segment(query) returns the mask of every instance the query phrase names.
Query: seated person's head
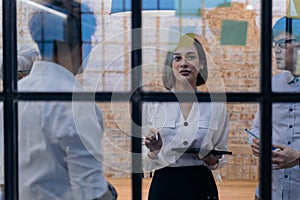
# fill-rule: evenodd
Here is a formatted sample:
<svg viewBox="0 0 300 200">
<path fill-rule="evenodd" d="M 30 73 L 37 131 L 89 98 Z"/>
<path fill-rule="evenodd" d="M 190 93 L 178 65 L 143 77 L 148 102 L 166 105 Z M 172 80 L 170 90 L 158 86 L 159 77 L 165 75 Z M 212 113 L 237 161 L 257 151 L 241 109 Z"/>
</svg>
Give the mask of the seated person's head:
<svg viewBox="0 0 300 200">
<path fill-rule="evenodd" d="M 76 74 L 85 56 L 89 54 L 90 48 L 85 48 L 85 52 L 83 52 L 82 47 L 83 37 L 84 40 L 89 42 L 92 35 L 94 34 L 96 26 L 96 20 L 94 16 L 87 6 L 81 4 L 74 0 L 64 1 L 53 0 L 47 1 L 39 1 L 40 4 L 32 4 L 37 5 L 29 20 L 28 26 L 33 40 L 37 43 L 41 56 L 42 60 L 53 61 L 69 69 L 72 73 Z M 90 13 L 84 16 L 83 17 L 82 12 Z"/>
</svg>

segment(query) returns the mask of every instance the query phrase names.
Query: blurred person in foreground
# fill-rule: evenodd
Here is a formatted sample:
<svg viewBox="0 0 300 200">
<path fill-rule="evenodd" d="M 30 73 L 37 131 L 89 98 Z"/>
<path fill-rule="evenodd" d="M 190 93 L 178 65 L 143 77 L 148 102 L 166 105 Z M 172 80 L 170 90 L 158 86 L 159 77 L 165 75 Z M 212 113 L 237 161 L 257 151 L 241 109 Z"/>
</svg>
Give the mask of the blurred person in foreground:
<svg viewBox="0 0 300 200">
<path fill-rule="evenodd" d="M 40 60 L 39 53 L 37 49 L 29 45 L 22 45 L 19 49 L 18 47 L 17 56 L 17 72 L 18 80 L 20 80 L 24 77 L 28 75 L 31 69 L 34 62 L 38 60 Z M 4 199 L 4 187 L 3 180 L 1 180 L 0 189 L 0 200 Z M 2 60 L 2 51 L 1 54 L 1 62 L 0 60 L 1 65 L 1 69 L 3 69 Z M 2 72 L 1 74 L 1 80 L 2 78 Z M 1 81 L 1 87 L 2 85 L 2 79 Z M 4 143 L 0 143 L 1 145 Z M 1 166 L 0 169 L 2 169 Z M 0 175 L 2 173 L 1 171 Z"/>
<path fill-rule="evenodd" d="M 289 103 L 277 103 L 273 104 L 272 115 L 272 142 L 273 147 L 272 156 L 272 200 L 299 200 L 300 194 L 300 171 L 299 167 L 300 149 L 300 103 L 291 102 Z M 289 63 L 292 57 L 291 52 L 291 48 L 299 43 L 300 31 L 300 19 L 290 19 L 286 17 L 281 17 L 275 24 L 272 29 L 273 35 L 273 49 L 275 54 L 277 69 L 284 71 L 272 77 L 272 92 L 300 93 L 300 83 L 298 75 L 292 73 L 291 67 Z M 252 127 L 252 132 L 259 136 L 261 134 L 271 134 L 271 133 L 260 132 L 261 125 L 260 112 L 258 109 Z M 259 140 L 249 135 L 249 141 L 251 144 L 252 151 L 255 156 L 259 156 L 260 147 Z M 255 199 L 260 199 L 258 187 L 257 187 Z M 291 27 L 291 31 L 287 31 L 287 27 L 290 23 Z"/>
<path fill-rule="evenodd" d="M 108 188 L 101 164 L 102 158 L 101 140 L 103 135 L 103 120 L 102 113 L 94 102 L 79 102 L 75 101 L 70 102 L 60 101 L 25 101 L 18 104 L 19 112 L 19 198 L 27 200 L 36 199 L 91 200 L 95 199 L 108 200 L 114 199 Z M 93 14 L 90 15 L 88 23 L 82 23 L 81 16 L 81 10 L 89 10 L 85 5 L 72 0 L 64 1 L 52 0 L 48 1 L 39 1 L 29 20 L 28 26 L 33 39 L 37 44 L 42 60 L 34 62 L 31 73 L 18 82 L 19 91 L 44 92 L 80 92 L 84 91 L 74 76 L 82 71 L 81 67 L 82 59 L 81 30 L 92 35 L 96 27 L 96 20 Z M 3 184 L 3 174 L 1 178 Z"/>
<path fill-rule="evenodd" d="M 18 76 L 18 80 L 20 80 L 29 74 L 33 65 L 34 62 L 40 60 L 40 56 L 38 50 L 35 48 L 29 45 L 22 45 L 18 50 L 17 54 L 17 58 L 18 62 L 17 65 L 18 65 L 17 76 Z"/>
</svg>

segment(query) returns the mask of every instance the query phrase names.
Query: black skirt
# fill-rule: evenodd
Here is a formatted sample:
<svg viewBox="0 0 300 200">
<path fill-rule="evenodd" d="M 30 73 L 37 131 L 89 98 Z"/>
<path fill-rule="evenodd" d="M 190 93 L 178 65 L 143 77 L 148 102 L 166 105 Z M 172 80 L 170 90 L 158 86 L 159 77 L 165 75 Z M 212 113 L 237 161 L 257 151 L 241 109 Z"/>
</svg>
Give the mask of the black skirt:
<svg viewBox="0 0 300 200">
<path fill-rule="evenodd" d="M 210 169 L 205 166 L 189 166 L 185 167 L 168 167 L 157 170 L 154 173 L 149 192 L 148 200 L 209 200 L 218 200 L 218 190 L 212 173 Z"/>
</svg>

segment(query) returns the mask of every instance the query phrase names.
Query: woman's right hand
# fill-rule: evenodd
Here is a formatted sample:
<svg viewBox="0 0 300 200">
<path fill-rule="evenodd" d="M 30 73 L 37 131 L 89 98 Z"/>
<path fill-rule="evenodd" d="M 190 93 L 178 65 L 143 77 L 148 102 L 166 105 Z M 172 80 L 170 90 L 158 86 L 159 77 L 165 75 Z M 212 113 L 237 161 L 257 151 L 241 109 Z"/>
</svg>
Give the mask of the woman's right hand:
<svg viewBox="0 0 300 200">
<path fill-rule="evenodd" d="M 156 130 L 152 128 L 150 128 L 150 133 L 147 137 L 146 135 L 145 141 L 145 145 L 150 151 L 151 152 L 155 152 L 155 153 L 157 152 L 158 153 L 162 147 L 163 144 L 162 139 L 160 134 L 161 133 Z"/>
<path fill-rule="evenodd" d="M 259 150 L 260 150 L 259 144 L 259 140 L 255 138 L 253 138 L 251 145 L 250 144 L 252 151 L 253 155 L 257 156 L 258 158 L 259 154 Z"/>
</svg>

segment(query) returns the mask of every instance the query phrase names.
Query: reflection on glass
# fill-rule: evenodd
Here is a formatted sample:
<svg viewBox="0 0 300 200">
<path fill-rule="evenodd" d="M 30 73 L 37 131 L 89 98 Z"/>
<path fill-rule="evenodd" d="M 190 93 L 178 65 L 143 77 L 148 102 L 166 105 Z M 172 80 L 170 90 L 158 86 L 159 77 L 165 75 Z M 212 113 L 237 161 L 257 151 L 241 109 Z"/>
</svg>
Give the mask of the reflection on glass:
<svg viewBox="0 0 300 200">
<path fill-rule="evenodd" d="M 19 189 L 20 199 L 52 199 L 56 198 L 63 199 L 97 199 L 106 193 L 107 189 L 107 184 L 103 173 L 102 160 L 103 154 L 101 144 L 104 128 L 103 116 L 98 106 L 93 102 L 33 102 L 27 101 L 18 103 L 18 123 L 19 147 Z"/>
</svg>

